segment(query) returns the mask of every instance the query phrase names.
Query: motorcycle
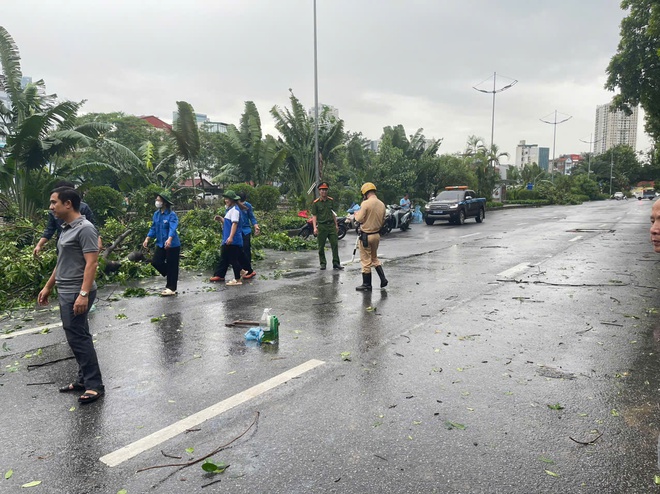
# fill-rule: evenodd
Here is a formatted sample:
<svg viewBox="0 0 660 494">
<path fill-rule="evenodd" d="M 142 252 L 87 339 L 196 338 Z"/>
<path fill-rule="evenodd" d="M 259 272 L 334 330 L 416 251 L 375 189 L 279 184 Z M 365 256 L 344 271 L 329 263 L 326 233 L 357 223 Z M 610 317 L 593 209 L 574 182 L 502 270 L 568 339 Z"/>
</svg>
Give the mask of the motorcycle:
<svg viewBox="0 0 660 494">
<path fill-rule="evenodd" d="M 398 228 L 402 231 L 409 230 L 412 219 L 413 209 L 405 209 L 398 205 L 393 204 L 386 206 L 386 214 L 385 221 L 381 230 L 381 235 L 386 235 L 392 230 Z"/>
<path fill-rule="evenodd" d="M 313 235 L 313 222 L 311 218 L 306 221 L 299 231 L 298 236 L 304 239 L 308 239 L 309 237 Z M 346 217 L 337 217 L 338 231 L 338 239 L 344 238 L 347 232 Z"/>
<path fill-rule="evenodd" d="M 360 206 L 354 203 L 347 211 L 346 219 L 345 222 L 347 230 L 355 230 L 357 235 L 359 224 L 355 219 L 355 214 L 360 208 Z"/>
</svg>

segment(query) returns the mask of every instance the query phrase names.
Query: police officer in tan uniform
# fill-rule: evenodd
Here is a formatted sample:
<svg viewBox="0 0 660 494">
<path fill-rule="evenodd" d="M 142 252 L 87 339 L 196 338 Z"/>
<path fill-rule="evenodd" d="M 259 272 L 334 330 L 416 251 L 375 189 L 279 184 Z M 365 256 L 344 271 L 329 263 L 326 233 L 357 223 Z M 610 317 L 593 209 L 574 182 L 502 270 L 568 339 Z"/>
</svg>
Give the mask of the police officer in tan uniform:
<svg viewBox="0 0 660 494">
<path fill-rule="evenodd" d="M 380 237 L 379 233 L 384 223 L 386 211 L 385 204 L 376 197 L 376 186 L 370 182 L 362 184 L 361 193 L 364 198 L 360 209 L 355 214 L 355 220 L 360 223 L 360 240 L 359 245 L 362 277 L 363 281 L 361 286 L 356 287 L 357 291 L 372 291 L 372 278 L 371 269 L 374 268 L 379 276 L 381 282 L 380 287 L 385 288 L 388 283 L 381 264 L 377 256 Z"/>
</svg>

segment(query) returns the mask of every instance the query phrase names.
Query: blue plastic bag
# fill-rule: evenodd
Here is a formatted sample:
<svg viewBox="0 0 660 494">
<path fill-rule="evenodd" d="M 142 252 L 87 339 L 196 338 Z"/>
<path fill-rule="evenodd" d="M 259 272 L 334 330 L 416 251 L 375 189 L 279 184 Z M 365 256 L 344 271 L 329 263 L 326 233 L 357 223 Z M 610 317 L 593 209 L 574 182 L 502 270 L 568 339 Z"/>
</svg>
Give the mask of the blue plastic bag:
<svg viewBox="0 0 660 494">
<path fill-rule="evenodd" d="M 260 343 L 262 340 L 264 332 L 263 331 L 260 327 L 251 327 L 245 334 L 245 339 L 249 341 L 256 341 Z"/>
<path fill-rule="evenodd" d="M 412 215 L 412 223 L 415 224 L 419 224 L 423 222 L 423 215 L 420 209 L 420 205 L 416 205 L 418 206 L 415 206 L 414 211 Z"/>
</svg>

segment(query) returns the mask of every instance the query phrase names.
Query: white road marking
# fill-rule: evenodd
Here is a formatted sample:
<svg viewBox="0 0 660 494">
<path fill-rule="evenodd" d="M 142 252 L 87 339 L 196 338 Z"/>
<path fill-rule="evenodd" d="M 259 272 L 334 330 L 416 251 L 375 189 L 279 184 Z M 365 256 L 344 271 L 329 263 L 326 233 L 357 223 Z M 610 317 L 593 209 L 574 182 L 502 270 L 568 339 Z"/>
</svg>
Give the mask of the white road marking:
<svg viewBox="0 0 660 494">
<path fill-rule="evenodd" d="M 532 266 L 529 263 L 525 262 L 517 265 L 502 272 L 497 274 L 498 277 L 509 278 L 514 278 L 516 275 L 521 273 Z"/>
<path fill-rule="evenodd" d="M 577 236 L 569 240 L 569 242 L 573 242 L 578 240 L 584 237 L 580 235 Z"/>
<path fill-rule="evenodd" d="M 61 327 L 63 323 L 59 322 L 61 323 L 56 323 L 48 325 L 45 325 L 33 328 L 22 330 L 0 335 L 0 339 L 7 339 L 22 335 L 27 334 L 39 333 L 45 329 L 49 329 L 49 330 L 54 328 Z"/>
<path fill-rule="evenodd" d="M 224 412 L 233 408 L 315 368 L 326 362 L 312 359 L 302 364 L 213 405 L 190 416 L 100 458 L 102 462 L 111 467 L 117 466 L 127 460 L 184 432 L 188 429 L 196 427 L 205 421 L 217 416 Z"/>
<path fill-rule="evenodd" d="M 465 235 L 460 236 L 459 238 L 465 238 L 477 235 L 480 235 L 480 232 L 475 232 L 477 233 L 473 233 Z"/>
</svg>

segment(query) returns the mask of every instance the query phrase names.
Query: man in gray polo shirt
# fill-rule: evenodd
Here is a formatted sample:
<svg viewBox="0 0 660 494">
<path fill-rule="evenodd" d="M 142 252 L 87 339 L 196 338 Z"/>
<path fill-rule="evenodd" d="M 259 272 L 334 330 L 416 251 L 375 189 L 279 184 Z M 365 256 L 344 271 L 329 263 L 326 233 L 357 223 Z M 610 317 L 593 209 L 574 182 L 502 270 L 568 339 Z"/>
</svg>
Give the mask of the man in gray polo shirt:
<svg viewBox="0 0 660 494">
<path fill-rule="evenodd" d="M 78 377 L 75 381 L 60 388 L 59 392 L 83 392 L 78 401 L 83 404 L 94 402 L 102 396 L 105 391 L 96 353 L 88 324 L 88 312 L 94 301 L 97 288 L 95 278 L 98 261 L 98 233 L 93 225 L 80 214 L 81 198 L 73 188 L 60 187 L 53 190 L 50 197 L 50 209 L 57 218 L 64 221 L 58 243 L 58 255 L 56 267 L 45 286 L 38 295 L 39 305 L 47 305 L 49 296 L 54 286 L 57 285 L 61 319 L 67 340 L 78 364 Z"/>
</svg>

